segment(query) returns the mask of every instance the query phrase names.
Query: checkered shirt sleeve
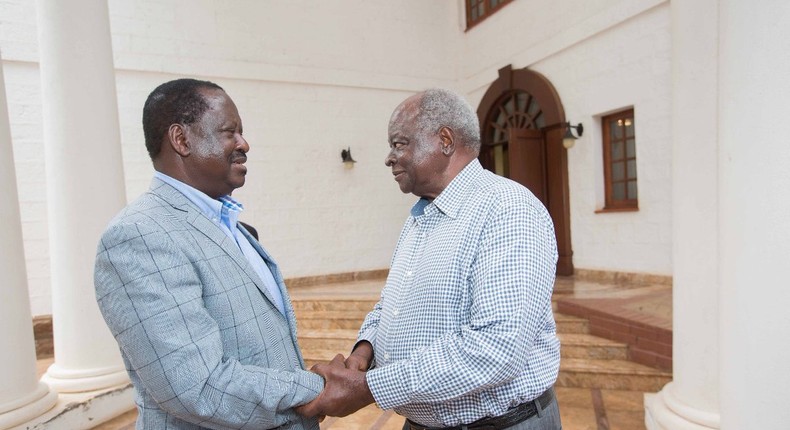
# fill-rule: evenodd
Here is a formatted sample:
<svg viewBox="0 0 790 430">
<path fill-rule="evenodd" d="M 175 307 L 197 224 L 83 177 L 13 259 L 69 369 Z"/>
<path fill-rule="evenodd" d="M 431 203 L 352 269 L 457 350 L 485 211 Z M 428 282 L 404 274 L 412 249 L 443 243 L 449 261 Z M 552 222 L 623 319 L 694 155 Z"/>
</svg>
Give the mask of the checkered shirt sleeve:
<svg viewBox="0 0 790 430">
<path fill-rule="evenodd" d="M 537 397 L 556 381 L 559 365 L 559 346 L 551 306 L 557 251 L 552 221 L 542 204 L 524 187 L 486 171 L 475 160 L 425 210 L 424 214 L 410 217 L 404 226 L 393 257 L 390 274 L 380 300 L 361 326 L 359 340 L 369 340 L 374 346 L 375 367 L 368 372 L 367 380 L 376 401 L 384 409 L 392 408 L 422 425 L 440 427 L 468 423 L 483 417 L 500 415 L 513 406 Z"/>
</svg>

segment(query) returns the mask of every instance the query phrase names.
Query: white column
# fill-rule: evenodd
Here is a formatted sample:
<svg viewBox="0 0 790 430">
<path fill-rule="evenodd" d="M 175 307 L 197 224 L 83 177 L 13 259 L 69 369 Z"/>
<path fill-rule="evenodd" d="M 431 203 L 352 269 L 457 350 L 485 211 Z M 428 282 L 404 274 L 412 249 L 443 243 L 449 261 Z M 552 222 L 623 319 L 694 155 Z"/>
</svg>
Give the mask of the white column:
<svg viewBox="0 0 790 430">
<path fill-rule="evenodd" d="M 48 370 L 45 380 L 54 388 L 63 392 L 90 391 L 128 382 L 117 346 L 101 316 L 96 303 L 93 282 L 93 271 L 95 252 L 100 235 L 108 222 L 125 204 L 120 138 L 107 0 L 38 0 L 37 5 L 44 125 L 45 157 L 47 174 L 55 362 Z"/>
<path fill-rule="evenodd" d="M 720 256 L 720 395 L 722 427 L 726 429 L 748 429 L 777 430 L 790 428 L 790 408 L 787 404 L 787 389 L 790 385 L 790 343 L 790 215 L 790 143 L 786 125 L 790 116 L 790 4 L 783 0 L 764 0 L 756 3 L 739 0 L 721 0 L 719 128 L 721 147 L 719 157 L 720 198 L 719 207 Z"/>
<path fill-rule="evenodd" d="M 45 384 L 38 381 L 36 374 L 36 359 L 23 246 L 13 154 L 2 67 L 2 59 L 0 55 L 0 193 L 4 198 L 4 203 L 0 205 L 0 250 L 3 256 L 0 260 L 0 272 L 3 277 L 3 298 L 0 302 L 0 350 L 4 351 L 0 357 L 0 429 L 7 429 L 40 415 L 54 405 L 58 395 Z"/>
<path fill-rule="evenodd" d="M 719 24 L 717 0 L 674 0 L 670 3 L 672 24 L 673 140 L 673 359 L 673 379 L 658 395 L 646 397 L 646 426 L 651 430 L 715 429 L 720 427 L 718 389 L 719 282 L 718 227 L 719 214 L 718 199 L 718 56 Z"/>
</svg>

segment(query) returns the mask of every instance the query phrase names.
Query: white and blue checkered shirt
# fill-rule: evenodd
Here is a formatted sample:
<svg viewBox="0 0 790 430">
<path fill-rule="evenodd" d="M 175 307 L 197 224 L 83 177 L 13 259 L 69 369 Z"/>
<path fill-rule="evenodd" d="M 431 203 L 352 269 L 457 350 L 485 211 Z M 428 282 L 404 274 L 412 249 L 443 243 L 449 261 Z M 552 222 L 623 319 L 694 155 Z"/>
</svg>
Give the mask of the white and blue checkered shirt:
<svg viewBox="0 0 790 430">
<path fill-rule="evenodd" d="M 393 258 L 389 275 L 380 300 L 366 318 L 360 330 L 359 340 L 369 340 L 374 347 L 375 364 L 366 377 L 372 393 L 380 408 L 392 409 L 421 425 L 440 427 L 469 423 L 484 417 L 501 415 L 514 406 L 537 397 L 554 384 L 559 370 L 560 350 L 551 304 L 557 257 L 556 241 L 552 220 L 541 202 L 523 186 L 484 170 L 477 160 L 473 160 L 434 201 L 421 199 L 414 207 L 401 233 Z"/>
</svg>

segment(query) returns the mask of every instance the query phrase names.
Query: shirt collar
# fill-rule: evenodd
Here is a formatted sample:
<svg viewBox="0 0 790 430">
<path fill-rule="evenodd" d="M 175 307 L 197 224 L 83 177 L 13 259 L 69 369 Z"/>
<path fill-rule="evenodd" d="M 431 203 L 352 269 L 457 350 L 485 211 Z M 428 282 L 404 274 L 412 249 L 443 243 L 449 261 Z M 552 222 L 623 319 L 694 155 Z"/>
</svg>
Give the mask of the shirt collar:
<svg viewBox="0 0 790 430">
<path fill-rule="evenodd" d="M 216 220 L 221 220 L 229 229 L 235 226 L 239 214 L 243 209 L 243 205 L 229 195 L 223 196 L 218 199 L 214 199 L 202 192 L 189 185 L 158 171 L 154 172 L 155 177 L 172 186 L 179 191 L 201 210 L 209 219 Z"/>
<path fill-rule="evenodd" d="M 477 159 L 473 159 L 432 202 L 436 208 L 446 215 L 452 218 L 456 217 L 467 197 L 469 187 L 478 182 L 478 178 L 484 169 Z M 416 217 L 423 214 L 426 209 L 429 213 L 431 208 L 426 208 L 430 202 L 426 199 L 421 198 L 412 209 L 412 215 Z"/>
</svg>

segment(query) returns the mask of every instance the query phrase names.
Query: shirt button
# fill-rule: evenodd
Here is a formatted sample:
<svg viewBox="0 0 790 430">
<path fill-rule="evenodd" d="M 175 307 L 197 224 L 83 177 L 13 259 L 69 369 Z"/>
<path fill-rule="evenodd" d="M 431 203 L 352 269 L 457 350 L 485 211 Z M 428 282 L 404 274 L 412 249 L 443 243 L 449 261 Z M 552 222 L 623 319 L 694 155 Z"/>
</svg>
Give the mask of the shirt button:
<svg viewBox="0 0 790 430">
<path fill-rule="evenodd" d="M 390 358 L 390 357 L 389 353 L 385 353 L 384 356 L 385 360 L 389 360 Z"/>
<path fill-rule="evenodd" d="M 407 271 L 406 275 L 407 277 L 411 277 L 413 272 L 411 271 Z"/>
<path fill-rule="evenodd" d="M 393 311 L 393 315 L 396 316 L 400 313 L 399 312 L 397 309 Z"/>
</svg>

